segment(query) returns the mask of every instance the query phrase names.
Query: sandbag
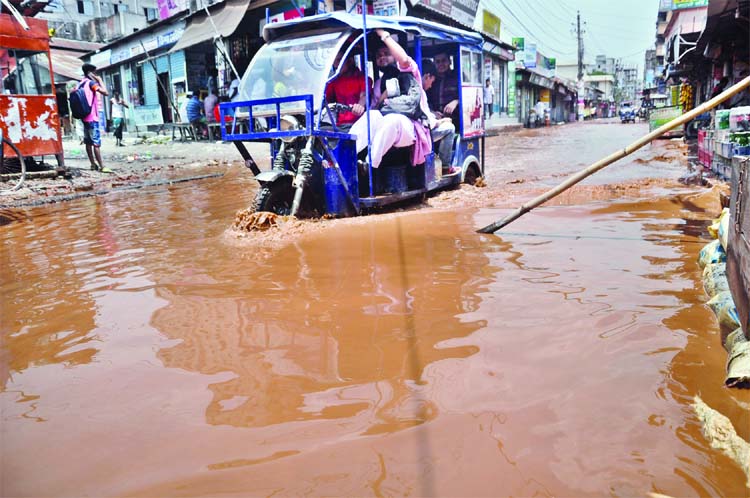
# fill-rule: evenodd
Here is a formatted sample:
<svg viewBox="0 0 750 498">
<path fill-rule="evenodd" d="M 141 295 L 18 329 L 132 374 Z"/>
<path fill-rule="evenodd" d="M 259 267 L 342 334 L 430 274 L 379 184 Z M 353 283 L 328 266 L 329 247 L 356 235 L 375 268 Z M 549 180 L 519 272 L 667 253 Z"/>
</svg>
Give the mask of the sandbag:
<svg viewBox="0 0 750 498">
<path fill-rule="evenodd" d="M 732 344 L 732 348 L 729 353 L 727 364 L 727 375 L 725 381 L 726 387 L 745 388 L 750 388 L 750 344 L 744 336 L 740 328 L 739 333 Z M 729 335 L 732 337 L 736 331 Z M 736 338 L 741 336 L 741 340 Z"/>
<path fill-rule="evenodd" d="M 725 253 L 728 247 L 729 223 L 730 223 L 731 217 L 727 208 L 725 208 L 720 219 L 718 230 L 718 239 Z"/>
<path fill-rule="evenodd" d="M 701 268 L 705 268 L 705 266 L 709 264 L 722 263 L 726 261 L 726 253 L 718 240 L 714 240 L 702 248 L 699 254 L 698 262 Z"/>
<path fill-rule="evenodd" d="M 721 292 L 729 291 L 729 286 L 726 275 L 726 263 L 713 263 L 705 266 L 702 278 L 705 292 L 711 298 Z"/>
<path fill-rule="evenodd" d="M 712 223 L 707 229 L 712 238 L 718 239 L 719 235 L 718 233 L 721 220 L 729 214 L 729 208 L 724 208 L 721 213 L 719 217 L 715 219 Z"/>
<path fill-rule="evenodd" d="M 736 328 L 740 327 L 739 316 L 731 295 L 730 291 L 725 291 L 717 294 L 706 303 L 714 312 L 717 316 L 720 326 L 725 329 L 734 331 Z"/>
<path fill-rule="evenodd" d="M 741 327 L 739 327 L 729 334 L 724 341 L 723 345 L 727 352 L 731 352 L 734 348 L 737 345 L 750 342 L 745 336 L 743 331 Z"/>
</svg>

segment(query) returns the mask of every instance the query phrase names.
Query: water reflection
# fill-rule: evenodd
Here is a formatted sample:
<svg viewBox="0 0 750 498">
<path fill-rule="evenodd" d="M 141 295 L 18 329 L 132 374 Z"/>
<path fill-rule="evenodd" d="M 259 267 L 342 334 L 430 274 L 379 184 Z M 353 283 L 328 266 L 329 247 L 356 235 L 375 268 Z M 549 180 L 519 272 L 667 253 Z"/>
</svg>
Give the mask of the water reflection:
<svg viewBox="0 0 750 498">
<path fill-rule="evenodd" d="M 36 216 L 17 222 L 0 232 L 0 254 L 3 270 L 0 274 L 0 293 L 3 297 L 0 331 L 3 353 L 8 356 L 0 373 L 0 390 L 4 390 L 12 374 L 22 372 L 32 366 L 60 363 L 69 366 L 89 363 L 98 350 L 96 338 L 91 333 L 95 326 L 95 298 L 87 288 L 90 281 L 98 276 L 113 271 L 108 261 L 117 250 L 117 238 L 113 233 L 106 206 L 96 198 L 82 203 L 81 209 L 64 216 Z"/>
<path fill-rule="evenodd" d="M 480 293 L 493 271 L 472 234 L 446 234 L 443 227 L 467 222 L 467 214 L 444 213 L 423 224 L 423 215 L 407 215 L 391 223 L 354 224 L 328 231 L 303 243 L 290 244 L 251 274 L 242 274 L 244 295 L 237 295 L 236 286 L 219 275 L 224 269 L 218 264 L 194 270 L 201 279 L 180 282 L 178 292 L 160 287 L 157 294 L 171 303 L 155 313 L 151 323 L 168 337 L 182 342 L 158 353 L 165 366 L 207 373 L 232 372 L 233 378 L 210 386 L 214 396 L 205 413 L 209 423 L 239 426 L 262 426 L 286 422 L 364 416 L 370 420 L 365 433 L 386 432 L 419 424 L 435 417 L 438 407 L 421 394 L 424 367 L 441 359 L 466 357 L 476 352 L 476 346 L 443 347 L 441 341 L 467 336 L 485 324 L 480 320 L 463 320 L 461 316 L 478 308 Z"/>
</svg>

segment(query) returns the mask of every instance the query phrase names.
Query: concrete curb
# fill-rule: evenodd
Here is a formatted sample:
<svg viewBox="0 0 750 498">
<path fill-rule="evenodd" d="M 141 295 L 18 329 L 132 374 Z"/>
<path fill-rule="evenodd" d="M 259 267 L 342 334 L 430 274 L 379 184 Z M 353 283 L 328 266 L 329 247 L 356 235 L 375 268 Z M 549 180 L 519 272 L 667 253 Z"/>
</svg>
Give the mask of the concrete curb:
<svg viewBox="0 0 750 498">
<path fill-rule="evenodd" d="M 488 128 L 485 131 L 486 136 L 490 137 L 493 136 L 498 136 L 505 132 L 514 132 L 519 131 L 523 129 L 523 125 L 520 123 L 516 124 L 499 126 Z"/>
</svg>

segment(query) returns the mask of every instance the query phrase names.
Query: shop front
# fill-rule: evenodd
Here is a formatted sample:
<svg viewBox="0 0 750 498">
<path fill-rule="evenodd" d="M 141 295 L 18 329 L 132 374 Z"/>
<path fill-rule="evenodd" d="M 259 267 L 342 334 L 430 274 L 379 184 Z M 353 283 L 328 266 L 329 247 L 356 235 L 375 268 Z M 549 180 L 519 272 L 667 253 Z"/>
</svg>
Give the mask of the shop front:
<svg viewBox="0 0 750 498">
<path fill-rule="evenodd" d="M 125 125 L 128 130 L 171 122 L 178 120 L 176 109 L 176 99 L 185 84 L 186 76 L 186 64 L 184 52 L 167 52 L 183 34 L 186 22 L 181 19 L 171 19 L 157 23 L 149 28 L 120 39 L 89 55 L 88 61 L 98 67 L 111 96 L 116 92 L 120 93 L 130 107 L 125 111 Z M 104 106 L 105 120 L 111 120 L 109 98 Z"/>
</svg>

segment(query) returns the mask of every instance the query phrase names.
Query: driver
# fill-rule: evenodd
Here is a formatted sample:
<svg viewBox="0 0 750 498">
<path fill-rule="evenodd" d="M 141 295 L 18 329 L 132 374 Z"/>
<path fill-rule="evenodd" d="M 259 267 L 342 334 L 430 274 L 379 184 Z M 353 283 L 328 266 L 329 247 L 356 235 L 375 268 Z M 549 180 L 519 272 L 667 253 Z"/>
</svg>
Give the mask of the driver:
<svg viewBox="0 0 750 498">
<path fill-rule="evenodd" d="M 337 125 L 339 126 L 352 124 L 364 113 L 366 100 L 365 75 L 356 65 L 354 55 L 351 55 L 345 59 L 341 71 L 337 77 L 329 83 L 326 89 L 326 98 L 327 102 L 331 103 L 335 102 L 351 106 L 351 111 L 342 111 L 338 113 L 337 120 Z M 343 53 L 339 53 L 334 62 L 334 67 L 338 67 Z"/>
</svg>

